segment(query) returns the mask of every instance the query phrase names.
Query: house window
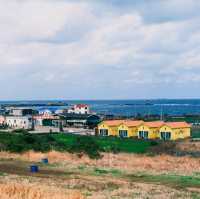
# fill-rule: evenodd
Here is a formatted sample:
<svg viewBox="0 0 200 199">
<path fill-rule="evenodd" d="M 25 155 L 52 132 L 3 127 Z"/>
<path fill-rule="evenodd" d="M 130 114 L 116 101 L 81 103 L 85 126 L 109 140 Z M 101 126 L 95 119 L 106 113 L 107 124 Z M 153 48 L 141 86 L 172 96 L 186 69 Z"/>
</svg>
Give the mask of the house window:
<svg viewBox="0 0 200 199">
<path fill-rule="evenodd" d="M 108 129 L 100 129 L 100 136 L 108 136 Z"/>
<path fill-rule="evenodd" d="M 164 140 L 170 140 L 171 138 L 171 132 L 161 132 L 161 139 Z"/>
<path fill-rule="evenodd" d="M 146 139 L 148 139 L 148 131 L 139 131 L 139 138 Z"/>
<path fill-rule="evenodd" d="M 119 136 L 122 137 L 127 137 L 128 135 L 128 131 L 126 130 L 119 130 Z"/>
</svg>

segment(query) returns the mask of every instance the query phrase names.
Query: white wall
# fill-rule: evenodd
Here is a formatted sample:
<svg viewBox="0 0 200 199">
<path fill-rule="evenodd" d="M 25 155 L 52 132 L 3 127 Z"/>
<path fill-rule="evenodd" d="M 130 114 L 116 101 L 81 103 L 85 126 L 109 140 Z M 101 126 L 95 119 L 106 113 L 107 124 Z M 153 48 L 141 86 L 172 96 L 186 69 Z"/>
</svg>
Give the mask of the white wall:
<svg viewBox="0 0 200 199">
<path fill-rule="evenodd" d="M 76 105 L 72 108 L 74 109 L 70 109 L 69 108 L 68 113 L 83 114 L 89 114 L 90 112 L 89 106 L 86 106 L 86 108 L 84 107 L 76 107 Z"/>
<path fill-rule="evenodd" d="M 6 118 L 6 122 L 9 127 L 15 129 L 31 129 L 32 127 L 32 117 L 28 116 L 7 116 Z"/>
</svg>

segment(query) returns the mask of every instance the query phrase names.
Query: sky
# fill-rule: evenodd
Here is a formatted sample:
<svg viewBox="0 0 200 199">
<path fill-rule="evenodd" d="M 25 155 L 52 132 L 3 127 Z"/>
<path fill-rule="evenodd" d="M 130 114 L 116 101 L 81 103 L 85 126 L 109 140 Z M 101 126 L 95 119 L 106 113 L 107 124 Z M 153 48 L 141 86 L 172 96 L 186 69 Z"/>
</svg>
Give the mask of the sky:
<svg viewBox="0 0 200 199">
<path fill-rule="evenodd" d="M 94 0 L 0 0 L 0 81 L 1 89 L 0 100 L 65 99 L 141 99 L 164 98 L 200 98 L 200 0 Z"/>
</svg>

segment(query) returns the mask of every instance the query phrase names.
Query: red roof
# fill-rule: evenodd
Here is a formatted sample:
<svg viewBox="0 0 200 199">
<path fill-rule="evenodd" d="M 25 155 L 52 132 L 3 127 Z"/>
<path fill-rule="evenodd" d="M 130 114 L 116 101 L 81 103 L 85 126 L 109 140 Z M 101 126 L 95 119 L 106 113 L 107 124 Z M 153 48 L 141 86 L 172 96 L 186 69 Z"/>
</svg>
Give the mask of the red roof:
<svg viewBox="0 0 200 199">
<path fill-rule="evenodd" d="M 145 126 L 146 125 L 149 127 L 154 128 L 158 128 L 164 125 L 165 123 L 162 121 L 155 121 L 151 122 L 145 122 Z"/>
<path fill-rule="evenodd" d="M 76 104 L 75 107 L 81 109 L 79 108 L 84 108 L 89 106 L 85 104 Z"/>
<path fill-rule="evenodd" d="M 141 120 L 136 121 L 138 120 L 126 120 L 123 122 L 126 126 L 131 127 L 136 127 L 142 124 L 144 122 Z"/>
<path fill-rule="evenodd" d="M 109 126 L 117 126 L 123 124 L 129 127 L 135 127 L 143 124 L 151 128 L 159 128 L 163 126 L 164 125 L 166 125 L 172 128 L 186 128 L 191 127 L 188 123 L 184 122 L 166 122 L 166 123 L 162 121 L 155 121 L 149 122 L 145 122 L 141 120 L 107 120 L 103 122 L 105 123 L 104 124 L 108 125 Z"/>
<path fill-rule="evenodd" d="M 185 122 L 166 122 L 165 124 L 170 127 L 173 128 L 187 128 L 191 127 L 190 124 L 189 124 Z"/>
<path fill-rule="evenodd" d="M 104 121 L 105 124 L 109 126 L 117 126 L 123 123 L 125 121 L 123 120 L 108 120 Z"/>
<path fill-rule="evenodd" d="M 35 119 L 59 119 L 59 117 L 58 116 L 50 115 L 37 115 L 32 117 Z"/>
</svg>

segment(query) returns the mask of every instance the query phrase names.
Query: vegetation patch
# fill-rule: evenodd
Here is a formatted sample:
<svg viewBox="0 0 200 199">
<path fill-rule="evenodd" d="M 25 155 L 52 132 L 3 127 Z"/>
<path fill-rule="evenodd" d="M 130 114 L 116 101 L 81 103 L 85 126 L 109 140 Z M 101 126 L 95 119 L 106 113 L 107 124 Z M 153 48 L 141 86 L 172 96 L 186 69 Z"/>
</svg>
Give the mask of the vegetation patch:
<svg viewBox="0 0 200 199">
<path fill-rule="evenodd" d="M 135 174 L 127 175 L 127 177 L 134 181 L 145 182 L 160 184 L 168 185 L 171 186 L 179 188 L 197 187 L 200 188 L 200 179 L 199 177 L 189 176 L 172 175 L 168 174 L 158 175 L 153 175 L 145 174 L 139 173 L 141 174 Z"/>
<path fill-rule="evenodd" d="M 63 152 L 68 151 L 66 152 L 77 153 L 81 158 L 82 154 L 87 154 L 91 158 L 95 158 L 97 159 L 101 157 L 99 152 L 108 152 L 117 153 L 121 152 L 132 153 L 147 153 L 150 147 L 154 147 L 155 142 L 142 140 L 135 140 L 131 138 L 124 139 L 112 137 L 101 137 L 87 136 L 83 136 L 68 134 L 30 134 L 25 131 L 18 130 L 17 132 L 0 132 L 0 150 L 5 151 L 20 153 L 30 150 L 41 152 L 47 152 L 51 150 L 59 151 Z"/>
</svg>

